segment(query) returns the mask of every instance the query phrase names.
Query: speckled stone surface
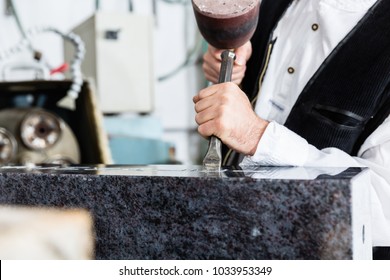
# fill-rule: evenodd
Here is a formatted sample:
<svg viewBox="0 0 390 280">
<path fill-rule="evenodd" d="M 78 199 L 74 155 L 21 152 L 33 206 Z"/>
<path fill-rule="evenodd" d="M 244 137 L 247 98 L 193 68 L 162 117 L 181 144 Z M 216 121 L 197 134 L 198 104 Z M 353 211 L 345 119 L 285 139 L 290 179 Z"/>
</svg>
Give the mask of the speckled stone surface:
<svg viewBox="0 0 390 280">
<path fill-rule="evenodd" d="M 351 202 L 353 198 L 351 182 L 365 171 L 359 168 L 317 170 L 286 168 L 261 168 L 254 170 L 225 170 L 211 174 L 196 166 L 188 167 L 171 165 L 173 166 L 108 166 L 38 167 L 30 169 L 23 167 L 0 167 L 0 204 L 38 206 L 53 206 L 61 208 L 84 208 L 90 210 L 95 220 L 96 242 L 95 259 L 282 259 L 353 259 L 354 244 Z"/>
</svg>

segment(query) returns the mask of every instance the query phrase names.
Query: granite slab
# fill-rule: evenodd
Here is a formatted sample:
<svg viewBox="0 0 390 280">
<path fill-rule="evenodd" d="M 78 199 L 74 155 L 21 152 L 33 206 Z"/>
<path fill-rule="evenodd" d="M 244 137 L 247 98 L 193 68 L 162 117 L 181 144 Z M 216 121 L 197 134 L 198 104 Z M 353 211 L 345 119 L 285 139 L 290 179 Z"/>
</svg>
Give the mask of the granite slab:
<svg viewBox="0 0 390 280">
<path fill-rule="evenodd" d="M 90 211 L 94 219 L 95 235 L 95 259 L 156 259 L 160 260 L 207 259 L 368 259 L 372 258 L 371 231 L 369 209 L 369 194 L 367 170 L 358 168 L 332 168 L 264 167 L 239 169 L 225 168 L 218 172 L 209 172 L 200 166 L 164 165 L 148 166 L 87 165 L 83 166 L 37 166 L 33 167 L 17 166 L 0 166 L 0 204 L 66 208 L 83 208 Z"/>
</svg>

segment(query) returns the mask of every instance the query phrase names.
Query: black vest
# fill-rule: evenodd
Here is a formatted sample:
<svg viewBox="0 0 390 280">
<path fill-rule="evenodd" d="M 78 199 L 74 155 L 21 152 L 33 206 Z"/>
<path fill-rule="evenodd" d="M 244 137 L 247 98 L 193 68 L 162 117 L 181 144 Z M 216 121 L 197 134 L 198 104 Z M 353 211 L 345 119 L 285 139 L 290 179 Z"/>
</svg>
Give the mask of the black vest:
<svg viewBox="0 0 390 280">
<path fill-rule="evenodd" d="M 384 120 L 390 112 L 390 0 L 379 0 L 367 13 L 357 25 L 333 51 L 304 88 L 286 121 L 285 126 L 304 138 L 311 144 L 320 149 L 328 147 L 335 147 L 355 156 L 365 140 Z M 273 30 L 292 0 L 263 0 L 260 8 L 259 23 L 256 31 L 252 39 L 253 54 L 247 65 L 247 72 L 242 84 L 242 88 L 251 100 L 258 94 L 260 73 L 265 64 L 265 57 Z M 225 165 L 236 165 L 240 157 L 234 152 L 229 160 L 225 161 Z M 227 153 L 227 149 L 225 146 L 222 152 Z"/>
</svg>

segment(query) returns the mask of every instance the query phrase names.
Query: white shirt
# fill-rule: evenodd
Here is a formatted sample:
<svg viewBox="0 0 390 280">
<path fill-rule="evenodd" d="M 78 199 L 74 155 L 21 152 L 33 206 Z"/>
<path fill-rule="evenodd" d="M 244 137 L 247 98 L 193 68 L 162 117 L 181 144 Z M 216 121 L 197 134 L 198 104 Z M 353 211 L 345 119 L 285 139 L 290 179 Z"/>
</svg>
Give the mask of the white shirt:
<svg viewBox="0 0 390 280">
<path fill-rule="evenodd" d="M 344 38 L 377 0 L 296 0 L 290 6 L 278 24 L 273 34 L 273 39 L 277 38 L 261 88 L 255 110 L 258 115 L 270 122 L 258 145 L 257 150 L 254 156 L 245 158 L 240 166 L 250 165 L 301 166 L 324 167 L 369 167 L 371 171 L 372 194 L 371 198 L 373 237 L 373 246 L 390 246 L 390 116 L 366 139 L 355 158 L 336 148 L 328 148 L 320 150 L 310 144 L 304 139 L 282 125 L 286 120 L 291 110 L 303 88 L 325 59 L 343 38 Z"/>
</svg>

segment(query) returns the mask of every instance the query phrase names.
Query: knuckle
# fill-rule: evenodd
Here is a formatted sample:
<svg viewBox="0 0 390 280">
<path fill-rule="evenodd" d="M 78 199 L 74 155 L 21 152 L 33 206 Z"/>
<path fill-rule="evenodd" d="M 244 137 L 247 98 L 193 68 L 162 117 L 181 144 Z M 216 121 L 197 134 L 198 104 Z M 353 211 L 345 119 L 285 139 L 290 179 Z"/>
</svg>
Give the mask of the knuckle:
<svg viewBox="0 0 390 280">
<path fill-rule="evenodd" d="M 203 136 L 204 136 L 203 131 L 203 127 L 202 126 L 198 126 L 198 130 L 197 128 L 199 134 Z"/>
<path fill-rule="evenodd" d="M 198 125 L 202 124 L 201 123 L 201 117 L 198 113 L 195 117 L 195 120 Z"/>
<path fill-rule="evenodd" d="M 198 113 L 199 113 L 199 109 L 198 108 L 199 106 L 197 102 L 194 106 L 195 112 Z M 198 115 L 198 114 L 195 116 L 195 119 Z"/>
<path fill-rule="evenodd" d="M 220 104 L 221 104 L 219 108 L 218 107 L 218 111 L 220 114 L 224 112 L 222 111 L 226 109 L 226 104 L 230 103 L 229 102 L 229 96 L 226 94 L 222 94 L 219 98 Z"/>
<path fill-rule="evenodd" d="M 230 91 L 234 89 L 235 88 L 235 84 L 231 82 L 227 82 L 223 84 L 223 90 L 226 91 Z"/>
<path fill-rule="evenodd" d="M 200 91 L 198 95 L 200 100 L 204 98 L 206 96 L 207 90 L 208 89 L 204 89 L 200 90 Z"/>
<path fill-rule="evenodd" d="M 200 125 L 199 127 L 198 125 L 198 130 L 199 134 L 205 137 L 210 136 L 210 135 L 207 130 L 207 126 L 205 125 Z"/>
<path fill-rule="evenodd" d="M 222 111 L 229 110 L 229 106 L 234 106 L 235 101 L 236 97 L 234 91 L 233 93 L 227 90 L 222 94 L 219 97 L 219 103 L 221 107 L 220 109 L 224 110 Z"/>
</svg>

